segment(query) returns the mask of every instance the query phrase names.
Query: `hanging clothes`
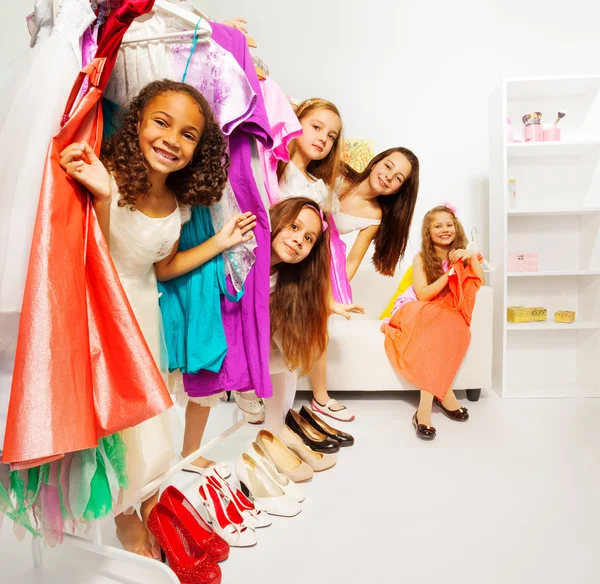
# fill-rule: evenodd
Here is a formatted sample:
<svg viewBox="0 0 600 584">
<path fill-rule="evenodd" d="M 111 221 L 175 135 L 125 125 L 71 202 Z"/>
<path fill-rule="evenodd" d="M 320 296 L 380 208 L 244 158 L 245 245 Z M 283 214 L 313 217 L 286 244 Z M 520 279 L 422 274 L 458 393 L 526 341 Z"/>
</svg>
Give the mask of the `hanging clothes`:
<svg viewBox="0 0 600 584">
<path fill-rule="evenodd" d="M 264 103 L 253 64 L 244 35 L 234 28 L 210 22 L 213 29 L 213 39 L 234 56 L 244 71 L 257 97 L 256 105 L 250 117 L 236 127 L 231 133 L 229 144 L 231 163 L 229 170 L 229 177 L 242 211 L 252 211 L 257 217 L 257 225 L 254 231 L 257 244 L 255 264 L 245 280 L 245 294 L 238 304 L 223 299 L 222 312 L 228 351 L 219 374 L 203 371 L 193 375 L 184 375 L 185 392 L 191 397 L 202 397 L 212 395 L 224 390 L 255 390 L 259 397 L 271 397 L 272 389 L 269 373 L 270 333 L 269 304 L 270 240 L 269 220 L 252 172 L 250 137 L 254 137 L 266 147 L 271 149 L 273 142 Z M 233 293 L 232 285 L 228 278 L 229 291 Z"/>
<path fill-rule="evenodd" d="M 4 437 L 22 302 L 46 155 L 51 138 L 59 129 L 65 104 L 82 65 L 82 57 L 79 44 L 81 36 L 95 19 L 88 0 L 63 0 L 53 24 L 52 0 L 37 0 L 30 24 L 35 33 L 32 39 L 33 47 L 13 64 L 0 83 L 0 110 L 2 114 L 0 125 L 0 142 L 2 150 L 0 158 L 0 263 L 0 452 L 3 448 Z"/>
<path fill-rule="evenodd" d="M 219 254 L 191 272 L 165 282 L 159 282 L 160 302 L 169 359 L 169 369 L 173 371 L 178 369 L 183 373 L 194 373 L 204 369 L 213 372 L 219 372 L 227 351 L 227 345 L 222 322 L 220 296 L 225 294 L 231 302 L 238 302 L 244 292 L 234 296 L 229 294 L 226 289 L 223 257 Z M 185 224 L 182 230 L 178 249 L 182 251 L 195 247 L 200 242 L 204 242 L 215 235 L 209 210 L 203 207 L 193 207 L 191 222 Z"/>
<path fill-rule="evenodd" d="M 259 81 L 261 90 L 264 100 L 273 139 L 273 147 L 267 150 L 262 144 L 258 144 L 258 151 L 261 163 L 266 191 L 271 206 L 280 201 L 280 195 L 277 174 L 278 161 L 289 162 L 289 153 L 288 148 L 291 141 L 302 134 L 302 127 L 286 96 L 276 83 L 271 78 L 267 77 Z"/>
<path fill-rule="evenodd" d="M 152 8 L 153 0 L 129 0 L 111 13 L 104 29 L 96 60 L 86 67 L 91 87 L 84 98 L 73 106 L 84 76 L 80 75 L 66 108 L 64 125 L 52 140 L 47 159 L 30 260 L 18 341 L 2 462 L 33 466 L 68 452 L 95 447 L 99 438 L 133 426 L 160 413 L 172 405 L 167 389 L 143 338 L 113 265 L 87 192 L 66 175 L 59 165 L 59 153 L 70 143 L 86 140 L 98 154 L 100 148 L 102 125 L 99 97 L 106 83 L 122 37 L 131 21 Z"/>
</svg>

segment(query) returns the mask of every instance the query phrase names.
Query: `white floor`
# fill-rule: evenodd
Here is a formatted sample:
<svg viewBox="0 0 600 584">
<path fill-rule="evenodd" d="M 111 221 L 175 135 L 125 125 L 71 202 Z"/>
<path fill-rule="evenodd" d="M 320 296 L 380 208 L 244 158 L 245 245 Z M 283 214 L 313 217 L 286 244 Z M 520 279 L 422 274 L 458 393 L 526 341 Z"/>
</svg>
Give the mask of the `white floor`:
<svg viewBox="0 0 600 584">
<path fill-rule="evenodd" d="M 336 395 L 357 413 L 357 421 L 342 426 L 356 437 L 356 445 L 341 451 L 336 468 L 317 475 L 305 488 L 307 495 L 302 514 L 292 519 L 274 518 L 273 526 L 259 531 L 259 545 L 249 549 L 232 549 L 230 559 L 222 564 L 224 584 L 302 584 L 325 581 L 334 584 L 434 582 L 445 584 L 598 584 L 600 578 L 600 399 L 502 400 L 489 391 L 476 403 L 464 401 L 473 417 L 465 424 L 453 422 L 438 412 L 433 419 L 439 435 L 433 443 L 418 442 L 410 423 L 418 395 L 409 393 Z M 165 582 L 145 572 L 93 556 L 68 545 L 44 551 L 44 568 L 38 572 L 32 568 L 29 539 L 19 544 L 14 538 L 7 519 L 0 530 L 1 582 L 13 584 L 29 583 L 94 584 L 114 582 Z M 236 454 L 246 447 L 258 427 L 246 426 L 212 451 L 213 457 L 234 463 Z M 207 434 L 212 437 L 230 424 L 235 406 L 232 402 L 214 409 Z M 196 496 L 194 475 L 180 473 L 175 482 L 191 498 Z M 115 541 L 110 524 L 104 531 L 106 541 Z M 307 400 L 301 395 L 297 406 Z"/>
</svg>

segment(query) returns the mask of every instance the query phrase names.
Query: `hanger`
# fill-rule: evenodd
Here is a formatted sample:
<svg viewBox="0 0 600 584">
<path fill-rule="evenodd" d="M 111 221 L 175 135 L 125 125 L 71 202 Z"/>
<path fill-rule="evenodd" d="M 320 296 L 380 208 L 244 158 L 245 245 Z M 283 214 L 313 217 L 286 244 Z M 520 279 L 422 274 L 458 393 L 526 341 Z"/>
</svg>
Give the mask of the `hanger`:
<svg viewBox="0 0 600 584">
<path fill-rule="evenodd" d="M 155 0 L 152 12 L 156 12 L 159 9 L 164 11 L 177 17 L 186 23 L 196 28 L 189 30 L 165 33 L 151 37 L 147 37 L 139 39 L 124 39 L 120 45 L 139 44 L 159 40 L 179 40 L 183 37 L 192 37 L 197 36 L 200 43 L 203 38 L 211 37 L 212 29 L 208 22 L 204 17 L 184 9 L 165 0 Z"/>
<path fill-rule="evenodd" d="M 269 74 L 268 68 L 262 59 L 254 55 L 252 58 L 258 78 L 264 80 Z"/>
<path fill-rule="evenodd" d="M 179 6 L 172 3 L 167 0 L 154 0 L 153 12 L 155 12 L 159 9 L 176 16 L 194 28 L 201 17 L 202 21 L 199 27 L 199 33 L 202 29 L 205 33 L 212 34 L 212 28 L 206 19 L 199 16 L 192 12 L 182 8 Z M 194 30 L 190 32 L 193 34 Z M 207 36 L 205 34 L 201 36 Z"/>
</svg>

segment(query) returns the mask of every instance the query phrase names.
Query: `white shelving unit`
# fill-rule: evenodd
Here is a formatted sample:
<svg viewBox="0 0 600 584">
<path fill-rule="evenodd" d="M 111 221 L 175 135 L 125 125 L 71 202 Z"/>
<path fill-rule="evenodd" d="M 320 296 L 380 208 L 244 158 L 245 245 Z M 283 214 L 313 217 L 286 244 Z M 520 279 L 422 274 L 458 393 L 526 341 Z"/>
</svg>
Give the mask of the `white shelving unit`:
<svg viewBox="0 0 600 584">
<path fill-rule="evenodd" d="M 600 397 L 600 75 L 567 77 L 505 79 L 490 98 L 489 126 L 490 146 L 490 259 L 496 270 L 489 275 L 494 291 L 494 388 L 504 397 Z M 561 122 L 561 142 L 511 143 L 506 142 L 506 120 L 511 118 L 514 138 L 523 139 L 524 128 L 521 119 L 526 112 L 541 111 L 543 123 L 554 122 L 558 109 L 567 110 L 567 116 Z M 545 322 L 507 323 L 507 307 L 516 305 L 546 307 L 549 319 Z M 508 253 L 539 253 L 539 272 L 507 272 Z M 560 310 L 576 310 L 576 320 L 573 324 L 554 323 L 554 313 Z M 509 179 L 516 179 L 516 196 L 514 200 L 506 187 Z"/>
</svg>

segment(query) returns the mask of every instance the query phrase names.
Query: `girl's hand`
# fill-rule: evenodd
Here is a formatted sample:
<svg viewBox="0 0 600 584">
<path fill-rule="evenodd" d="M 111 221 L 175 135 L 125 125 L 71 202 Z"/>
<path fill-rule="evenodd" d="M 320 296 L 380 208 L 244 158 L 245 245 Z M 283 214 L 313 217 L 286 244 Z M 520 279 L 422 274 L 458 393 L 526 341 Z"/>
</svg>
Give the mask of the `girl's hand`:
<svg viewBox="0 0 600 584">
<path fill-rule="evenodd" d="M 249 212 L 245 212 L 237 215 L 229 219 L 215 237 L 217 238 L 220 245 L 223 250 L 227 250 L 240 243 L 249 241 L 255 236 L 251 231 L 256 225 L 256 216 Z"/>
<path fill-rule="evenodd" d="M 111 177 L 105 167 L 88 144 L 84 142 L 72 144 L 63 150 L 60 155 L 60 165 L 67 173 L 71 177 L 76 180 L 89 190 L 93 198 L 97 201 L 110 201 L 112 192 Z"/>
<path fill-rule="evenodd" d="M 344 317 L 345 319 L 350 320 L 351 318 L 351 313 L 360 314 L 365 314 L 365 310 L 362 306 L 355 304 L 343 304 L 333 300 L 330 301 L 330 313 L 339 315 Z"/>
<path fill-rule="evenodd" d="M 454 263 L 458 262 L 462 260 L 465 264 L 473 258 L 475 254 L 471 251 L 463 249 L 455 249 L 450 252 L 448 258 L 450 263 Z"/>
<path fill-rule="evenodd" d="M 235 19 L 221 22 L 223 24 L 235 28 L 239 30 L 244 34 L 248 34 L 248 30 L 246 26 L 247 22 L 244 18 L 240 17 L 236 17 Z"/>
</svg>

